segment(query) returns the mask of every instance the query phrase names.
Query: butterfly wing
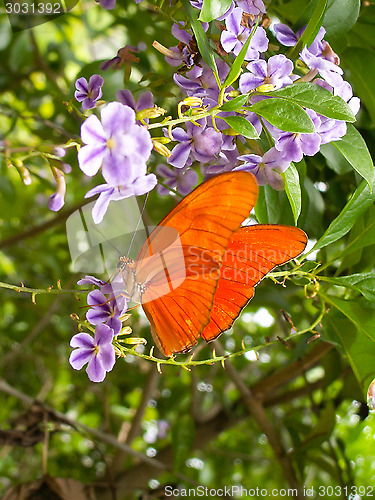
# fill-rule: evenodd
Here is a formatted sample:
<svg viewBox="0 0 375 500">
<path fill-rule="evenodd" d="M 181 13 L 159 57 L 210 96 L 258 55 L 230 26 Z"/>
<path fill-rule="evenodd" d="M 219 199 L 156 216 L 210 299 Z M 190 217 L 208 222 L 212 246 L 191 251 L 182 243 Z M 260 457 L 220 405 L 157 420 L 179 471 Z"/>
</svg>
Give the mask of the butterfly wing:
<svg viewBox="0 0 375 500">
<path fill-rule="evenodd" d="M 209 320 L 222 259 L 232 234 L 238 229 L 255 204 L 258 192 L 258 187 L 254 176 L 247 172 L 230 172 L 215 177 L 202 184 L 180 202 L 163 220 L 144 244 L 137 260 L 137 281 L 146 284 L 146 290 L 142 297 L 142 306 L 151 324 L 151 330 L 155 342 L 166 356 L 170 356 L 174 353 L 188 351 L 197 341 Z M 178 238 L 162 236 L 166 228 L 175 229 L 178 233 Z M 174 281 L 176 276 L 179 283 L 176 287 Z M 178 252 L 183 255 L 182 259 L 177 257 Z M 171 277 L 170 266 L 174 269 Z"/>
<path fill-rule="evenodd" d="M 210 321 L 205 327 L 201 335 L 207 342 L 218 337 L 220 333 L 230 328 L 242 309 L 254 295 L 254 287 L 262 280 L 265 275 L 275 267 L 285 263 L 301 254 L 305 248 L 307 241 L 307 236 L 303 231 L 295 227 L 278 225 L 255 225 L 241 228 L 234 233 L 231 238 L 224 256 L 210 317 Z"/>
</svg>

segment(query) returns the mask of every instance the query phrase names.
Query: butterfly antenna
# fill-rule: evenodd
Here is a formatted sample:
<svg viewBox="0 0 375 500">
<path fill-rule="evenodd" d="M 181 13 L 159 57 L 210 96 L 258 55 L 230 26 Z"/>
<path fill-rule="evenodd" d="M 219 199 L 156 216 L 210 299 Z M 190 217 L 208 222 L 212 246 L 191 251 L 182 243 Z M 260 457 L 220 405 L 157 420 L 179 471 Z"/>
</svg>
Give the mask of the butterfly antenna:
<svg viewBox="0 0 375 500">
<path fill-rule="evenodd" d="M 145 197 L 145 198 L 141 212 L 135 229 L 131 240 L 129 246 L 127 254 L 127 257 L 129 257 L 129 254 L 136 235 L 138 229 L 145 209 L 148 196 L 149 193 L 147 193 Z"/>
<path fill-rule="evenodd" d="M 118 249 L 118 248 L 113 245 L 105 236 L 101 231 L 101 230 L 97 228 L 94 224 L 90 223 L 90 224 L 104 239 L 113 249 L 117 251 L 120 256 L 122 256 L 122 254 Z"/>
</svg>

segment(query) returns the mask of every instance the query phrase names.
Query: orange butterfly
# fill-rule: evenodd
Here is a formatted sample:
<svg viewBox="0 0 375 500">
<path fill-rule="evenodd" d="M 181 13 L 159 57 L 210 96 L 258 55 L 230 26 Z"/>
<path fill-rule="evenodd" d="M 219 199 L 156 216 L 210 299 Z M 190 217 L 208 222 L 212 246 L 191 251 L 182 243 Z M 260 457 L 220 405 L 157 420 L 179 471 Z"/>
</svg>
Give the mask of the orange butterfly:
<svg viewBox="0 0 375 500">
<path fill-rule="evenodd" d="M 229 329 L 243 308 L 254 295 L 254 288 L 265 275 L 276 266 L 285 263 L 301 254 L 307 244 L 307 236 L 303 231 L 295 227 L 279 225 L 257 225 L 241 227 L 242 222 L 248 217 L 257 200 L 258 186 L 254 176 L 249 172 L 239 171 L 221 174 L 203 183 L 187 196 L 163 219 L 144 244 L 136 261 L 125 257 L 120 258 L 118 266 L 125 284 L 128 298 L 140 302 L 150 322 L 154 341 L 162 352 L 169 357 L 176 353 L 187 352 L 196 344 L 199 337 L 207 341 L 215 339 L 224 331 Z"/>
</svg>

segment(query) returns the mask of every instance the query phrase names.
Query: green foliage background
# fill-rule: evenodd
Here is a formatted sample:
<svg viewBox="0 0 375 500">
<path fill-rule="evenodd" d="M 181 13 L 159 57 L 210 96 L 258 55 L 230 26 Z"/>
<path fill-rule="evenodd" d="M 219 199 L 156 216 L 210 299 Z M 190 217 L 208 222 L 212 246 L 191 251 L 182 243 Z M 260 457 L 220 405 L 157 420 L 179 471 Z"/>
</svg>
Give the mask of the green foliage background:
<svg viewBox="0 0 375 500">
<path fill-rule="evenodd" d="M 314 157 L 309 157 L 296 166 L 301 186 L 301 212 L 297 223 L 316 244 L 317 253 L 302 265 L 303 274 L 291 276 L 285 289 L 270 279 L 264 280 L 234 328 L 219 338 L 227 352 L 260 346 L 258 361 L 250 354 L 231 359 L 235 374 L 218 363 L 185 370 L 167 365 L 160 376 L 154 364 L 132 356 L 119 360 L 103 384 L 90 383 L 84 371 L 76 372 L 68 365 L 69 341 L 78 328 L 70 313 L 82 314 L 80 298 L 73 293 L 39 293 L 34 304 L 30 293 L 2 288 L 0 307 L 0 430 L 0 490 L 3 494 L 13 485 L 38 479 L 44 473 L 89 484 L 98 499 L 109 498 L 113 487 L 119 498 L 151 498 L 155 488 L 168 484 L 193 487 L 198 484 L 214 488 L 238 484 L 246 488 L 285 488 L 290 485 L 280 464 L 286 459 L 299 485 L 309 488 L 330 485 L 350 488 L 375 485 L 375 465 L 373 461 L 374 415 L 367 412 L 366 391 L 375 374 L 375 213 L 373 204 L 375 193 L 333 145 L 327 145 Z M 50 213 L 46 205 L 55 188 L 48 157 L 41 155 L 43 148 L 78 139 L 82 119 L 73 98 L 75 79 L 96 73 L 104 76 L 103 99 L 113 101 L 117 90 L 124 87 L 124 70 L 99 70 L 101 61 L 114 57 L 122 45 L 141 46 L 140 63 L 134 64 L 126 87 L 139 96 L 143 89 L 153 90 L 156 103 L 172 114 L 181 95 L 172 78 L 173 70 L 151 44 L 156 39 L 168 48 L 176 43 L 170 32 L 172 18 L 185 19 L 182 6 L 118 1 L 115 11 L 106 11 L 93 1 L 85 0 L 64 15 L 30 30 L 12 33 L 6 14 L 0 17 L 0 130 L 3 150 L 0 174 L 0 282 L 46 290 L 60 279 L 63 289 L 75 289 L 80 275 L 72 274 L 64 221 L 93 185 L 78 169 L 75 147 L 63 159 L 73 167 L 67 179 L 66 207 L 59 214 Z M 375 3 L 352 0 L 317 1 L 268 1 L 268 14 L 297 27 L 313 17 L 316 29 L 323 22 L 328 40 L 341 59 L 341 67 L 363 104 L 355 125 L 374 155 Z M 30 406 L 19 393 L 11 395 L 11 388 L 39 400 L 73 420 L 118 438 L 146 456 L 156 458 L 168 468 L 164 471 L 138 460 L 88 431 L 66 425 L 42 411 L 32 427 Z M 256 211 L 260 222 L 294 224 L 294 217 L 286 194 L 262 188 Z M 278 458 L 240 386 L 242 381 L 252 393 L 286 454 Z M 173 198 L 162 198 L 152 191 L 147 204 L 147 213 L 157 223 L 174 204 Z M 151 342 L 148 322 L 135 310 L 131 320 L 134 334 Z M 348 143 L 349 159 L 357 156 L 357 170 L 368 161 L 356 135 Z M 287 338 L 292 328 L 280 312 L 287 311 L 297 331 L 311 330 L 287 342 L 266 343 L 265 339 Z M 22 161 L 33 179 L 29 186 L 23 184 L 14 160 Z M 7 439 L 14 430 L 36 439 L 29 445 Z M 212 355 L 210 346 L 203 346 L 196 359 L 207 359 Z M 160 423 L 169 425 L 165 435 L 159 432 Z M 164 160 L 155 156 L 151 168 Z M 321 338 L 307 343 L 318 332 Z M 17 420 L 26 412 L 26 423 Z"/>
</svg>

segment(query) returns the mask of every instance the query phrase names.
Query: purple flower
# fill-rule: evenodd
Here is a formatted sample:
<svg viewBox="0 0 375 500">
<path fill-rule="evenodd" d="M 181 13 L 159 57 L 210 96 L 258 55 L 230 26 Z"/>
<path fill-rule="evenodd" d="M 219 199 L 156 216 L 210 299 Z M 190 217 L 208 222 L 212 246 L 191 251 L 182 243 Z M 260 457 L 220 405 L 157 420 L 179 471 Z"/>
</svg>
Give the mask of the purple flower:
<svg viewBox="0 0 375 500">
<path fill-rule="evenodd" d="M 140 59 L 133 54 L 140 52 L 140 48 L 127 45 L 118 50 L 117 54 L 114 58 L 105 61 L 100 64 L 100 69 L 105 71 L 114 65 L 116 69 L 120 68 L 122 64 L 129 66 L 131 63 L 138 63 Z"/>
<path fill-rule="evenodd" d="M 264 185 L 269 184 L 273 189 L 278 190 L 284 189 L 284 181 L 280 174 L 280 173 L 285 171 L 290 165 L 290 161 L 284 158 L 283 154 L 278 151 L 274 148 L 270 148 L 262 157 L 258 155 L 253 154 L 240 156 L 239 159 L 245 161 L 245 163 L 239 167 L 238 167 L 233 170 L 244 170 L 253 173 L 256 178 L 259 185 Z"/>
<path fill-rule="evenodd" d="M 295 46 L 297 43 L 304 29 L 300 30 L 295 34 L 290 27 L 282 23 L 278 23 L 273 27 L 275 34 L 276 38 L 279 42 L 285 46 Z"/>
<path fill-rule="evenodd" d="M 70 356 L 69 361 L 73 369 L 80 370 L 88 362 L 86 370 L 89 378 L 92 382 L 100 382 L 104 380 L 106 373 L 112 370 L 115 363 L 115 352 L 112 343 L 114 336 L 113 330 L 107 325 L 101 324 L 96 327 L 95 338 L 87 333 L 80 333 L 73 336 L 70 342 L 70 346 L 74 348 Z"/>
<path fill-rule="evenodd" d="M 237 5 L 245 12 L 252 15 L 257 16 L 266 12 L 266 9 L 264 4 L 262 0 L 237 0 Z"/>
<path fill-rule="evenodd" d="M 220 90 L 213 72 L 203 61 L 200 66 L 196 66 L 186 74 L 186 77 L 176 73 L 173 77 L 176 84 L 186 92 L 188 96 L 194 96 L 204 98 L 203 105 L 210 104 L 207 99 L 217 102 L 218 100 Z M 228 65 L 220 59 L 217 59 L 216 62 L 220 81 L 223 82 L 229 71 Z"/>
<path fill-rule="evenodd" d="M 259 60 L 250 62 L 247 66 L 248 71 L 240 77 L 239 84 L 239 88 L 242 93 L 246 93 L 264 84 L 272 84 L 275 90 L 291 84 L 293 83 L 293 79 L 291 76 L 293 69 L 293 62 L 287 58 L 282 53 L 269 58 L 267 63 L 265 60 Z"/>
<path fill-rule="evenodd" d="M 199 177 L 196 171 L 189 168 L 185 167 L 178 169 L 172 169 L 168 168 L 165 164 L 161 164 L 156 167 L 157 173 L 165 178 L 163 183 L 171 188 L 176 189 L 181 195 L 186 196 L 193 188 L 198 183 Z M 165 196 L 171 193 L 168 188 L 159 184 L 158 187 L 158 192 L 161 196 Z"/>
<path fill-rule="evenodd" d="M 146 162 L 151 154 L 152 144 L 150 133 L 143 127 L 136 124 L 134 110 L 129 107 L 117 102 L 110 102 L 101 112 L 101 123 L 95 114 L 86 119 L 81 128 L 81 138 L 86 145 L 81 148 L 78 153 L 79 166 L 84 173 L 89 176 L 95 175 L 102 166 L 102 174 L 107 183 L 113 186 L 126 185 L 134 180 L 140 170 L 146 169 Z"/>
<path fill-rule="evenodd" d="M 152 92 L 148 91 L 141 94 L 137 102 L 131 92 L 127 89 L 123 90 L 119 90 L 116 94 L 116 97 L 118 101 L 127 106 L 131 108 L 136 112 L 146 109 L 153 108 L 154 105 L 153 100 L 153 96 Z"/>
<path fill-rule="evenodd" d="M 340 87 L 343 83 L 343 79 L 341 75 L 343 74 L 343 70 L 335 63 L 330 60 L 323 57 L 318 56 L 309 51 L 305 46 L 300 55 L 301 60 L 312 70 L 317 70 L 323 79 L 327 81 L 332 87 Z"/>
<path fill-rule="evenodd" d="M 186 132 L 181 128 L 178 127 L 172 130 L 172 138 L 180 143 L 173 148 L 171 156 L 167 159 L 168 163 L 178 168 L 182 168 L 192 160 L 196 160 L 203 163 L 213 160 L 220 151 L 222 144 L 222 135 L 215 131 L 214 127 L 206 127 L 206 120 L 199 120 L 200 127 L 195 125 L 190 122 L 186 122 Z"/>
<path fill-rule="evenodd" d="M 115 8 L 116 4 L 116 0 L 99 0 L 99 4 L 104 8 L 108 10 L 111 10 Z"/>
<path fill-rule="evenodd" d="M 313 156 L 319 151 L 321 142 L 321 137 L 317 132 L 311 133 L 299 133 L 285 132 L 269 126 L 270 129 L 273 136 L 276 137 L 275 142 L 275 148 L 279 151 L 283 153 L 285 160 L 297 162 L 301 161 L 304 155 Z M 306 108 L 306 111 L 312 120 L 316 130 L 320 128 L 321 121 L 318 115 L 312 110 Z"/>
<path fill-rule="evenodd" d="M 103 78 L 99 75 L 96 74 L 91 76 L 88 84 L 86 78 L 82 77 L 77 80 L 75 85 L 77 90 L 75 92 L 75 97 L 78 102 L 82 102 L 83 109 L 90 109 L 95 107 L 96 101 L 101 98 L 102 94 L 102 87 L 104 82 Z"/>
<path fill-rule="evenodd" d="M 333 95 L 341 97 L 345 102 L 347 102 L 354 115 L 358 114 L 360 107 L 360 99 L 353 95 L 353 91 L 351 86 L 348 81 L 343 81 L 342 85 L 334 88 L 325 81 L 319 78 L 314 79 L 314 83 L 323 87 L 330 91 Z"/>
<path fill-rule="evenodd" d="M 195 39 L 191 33 L 191 32 L 184 29 L 184 23 L 180 22 L 179 24 L 176 23 L 172 25 L 171 31 L 173 36 L 179 41 L 178 45 L 171 47 L 165 51 L 165 59 L 167 63 L 173 66 L 179 66 L 183 63 L 189 68 L 194 66 L 197 55 L 197 48 Z M 206 32 L 208 28 L 208 23 L 203 23 L 203 26 Z M 175 55 L 171 54 L 175 52 Z"/>
<path fill-rule="evenodd" d="M 250 35 L 251 31 L 250 29 L 241 25 L 242 16 L 243 12 L 241 8 L 235 8 L 231 14 L 226 19 L 226 30 L 222 31 L 221 36 L 221 44 L 226 52 L 232 52 L 237 56 Z M 258 27 L 253 35 L 248 49 L 246 55 L 245 60 L 254 60 L 259 58 L 259 53 L 267 51 L 268 45 L 268 39 L 265 31 L 262 27 Z"/>
<path fill-rule="evenodd" d="M 325 144 L 330 142 L 339 140 L 346 134 L 347 130 L 347 126 L 345 121 L 333 120 L 321 115 L 318 115 L 320 119 L 320 124 L 317 129 L 317 132 L 321 138 L 321 144 Z"/>
<path fill-rule="evenodd" d="M 89 191 L 84 197 L 87 198 L 99 194 L 99 196 L 92 210 L 92 215 L 94 223 L 97 224 L 101 222 L 106 212 L 110 202 L 119 200 L 133 196 L 138 196 L 146 193 L 153 189 L 157 183 L 157 177 L 153 174 L 146 175 L 146 168 L 142 169 L 137 176 L 126 184 L 115 186 L 113 185 L 105 184 L 97 186 Z"/>
<path fill-rule="evenodd" d="M 93 276 L 88 275 L 84 277 L 86 278 L 80 279 L 77 283 L 78 285 L 91 284 L 101 287 L 107 283 Z"/>
<path fill-rule="evenodd" d="M 52 167 L 52 171 L 57 184 L 56 192 L 50 196 L 48 206 L 50 210 L 54 211 L 58 211 L 61 209 L 65 202 L 66 185 L 64 173 L 59 169 L 55 167 Z"/>
<path fill-rule="evenodd" d="M 86 318 L 92 325 L 98 325 L 103 323 L 110 327 L 114 332 L 115 336 L 119 333 L 122 327 L 122 323 L 119 317 L 126 312 L 126 302 L 124 296 L 114 297 L 113 296 L 108 298 L 99 290 L 94 290 L 87 295 L 87 304 L 92 307 L 86 312 Z"/>
</svg>

